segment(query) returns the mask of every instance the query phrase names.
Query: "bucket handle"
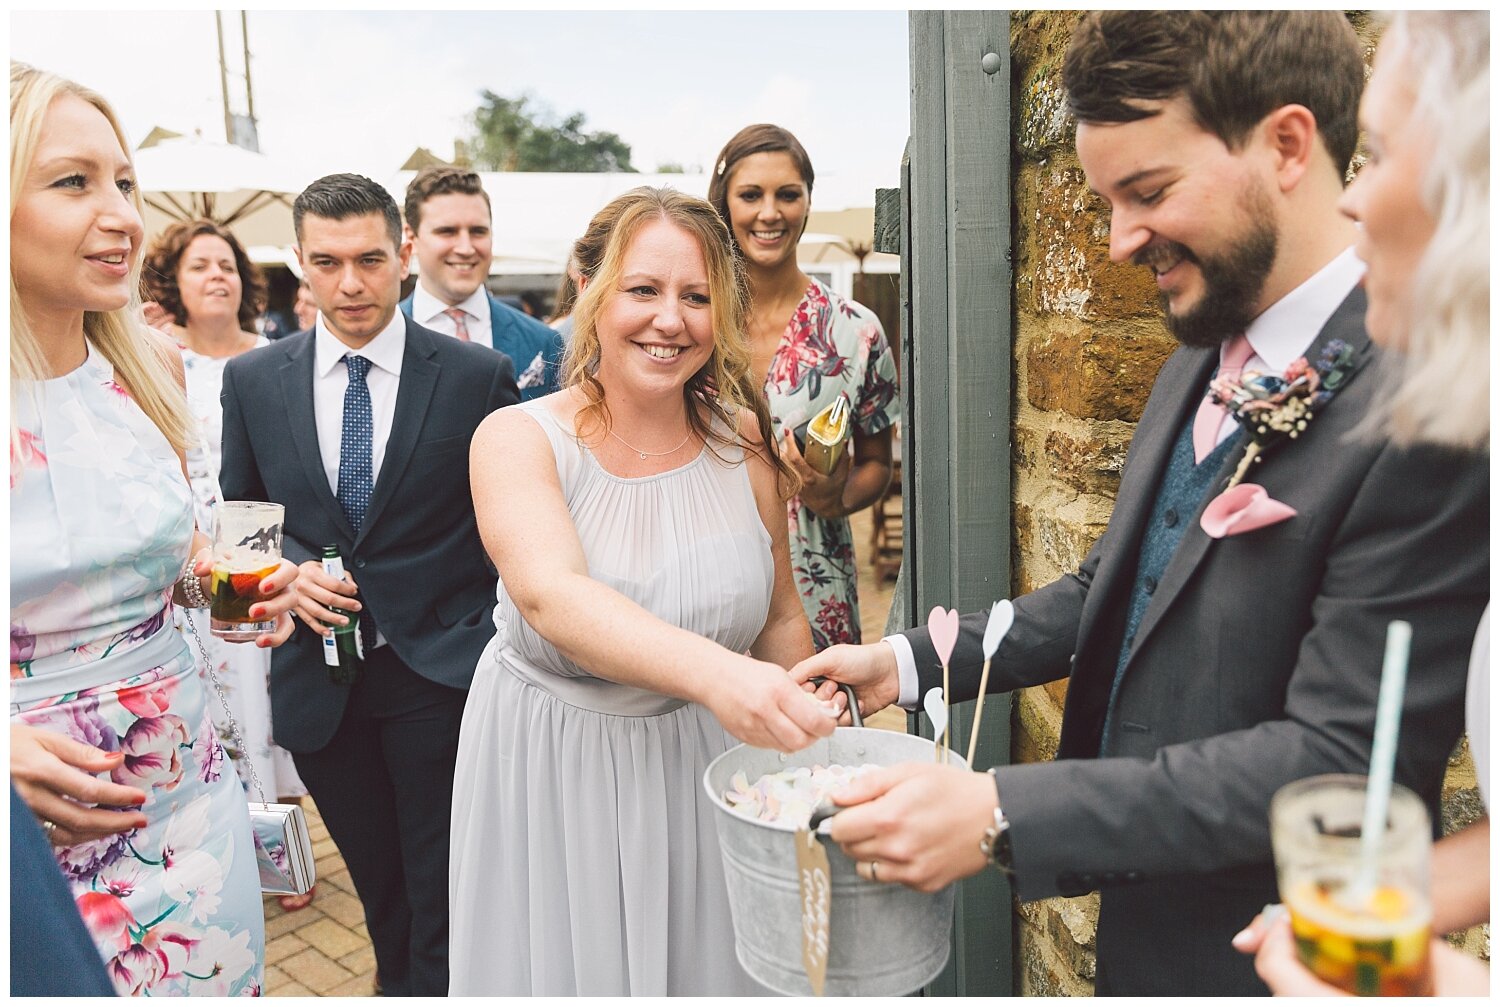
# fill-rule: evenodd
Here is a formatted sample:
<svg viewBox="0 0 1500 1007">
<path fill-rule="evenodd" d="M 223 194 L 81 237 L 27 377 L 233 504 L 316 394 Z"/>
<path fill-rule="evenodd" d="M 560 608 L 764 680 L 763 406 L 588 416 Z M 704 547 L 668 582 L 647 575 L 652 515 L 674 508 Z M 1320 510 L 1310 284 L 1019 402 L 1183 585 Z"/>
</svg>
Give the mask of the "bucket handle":
<svg viewBox="0 0 1500 1007">
<path fill-rule="evenodd" d="M 848 705 L 848 709 L 851 715 L 852 726 L 859 728 L 864 726 L 855 692 L 852 686 L 847 683 L 836 683 L 841 691 L 845 693 Z M 822 685 L 827 679 L 820 676 L 811 679 L 811 684 Z"/>
</svg>

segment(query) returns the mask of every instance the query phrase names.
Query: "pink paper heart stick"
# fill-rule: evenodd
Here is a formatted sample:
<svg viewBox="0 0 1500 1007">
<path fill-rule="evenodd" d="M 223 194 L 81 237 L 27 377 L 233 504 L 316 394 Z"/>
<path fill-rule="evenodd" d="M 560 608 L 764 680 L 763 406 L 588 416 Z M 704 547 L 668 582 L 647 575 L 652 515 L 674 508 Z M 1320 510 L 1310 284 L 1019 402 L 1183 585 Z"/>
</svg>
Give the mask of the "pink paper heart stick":
<svg viewBox="0 0 1500 1007">
<path fill-rule="evenodd" d="M 949 745 L 949 732 L 951 728 L 951 706 L 949 682 L 950 675 L 949 666 L 959 633 L 959 616 L 957 610 L 945 609 L 939 605 L 931 611 L 928 621 L 929 636 L 943 668 L 943 696 L 945 712 L 949 714 L 950 723 L 944 725 L 938 759 L 946 764 Z"/>
</svg>

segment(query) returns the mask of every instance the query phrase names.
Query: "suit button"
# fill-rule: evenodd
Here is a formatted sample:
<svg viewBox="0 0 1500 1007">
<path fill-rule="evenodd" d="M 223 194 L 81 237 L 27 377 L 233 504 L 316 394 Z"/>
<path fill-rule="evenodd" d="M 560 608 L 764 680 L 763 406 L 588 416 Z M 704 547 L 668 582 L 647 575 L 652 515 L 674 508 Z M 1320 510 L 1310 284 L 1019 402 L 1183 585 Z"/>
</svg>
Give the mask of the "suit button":
<svg viewBox="0 0 1500 1007">
<path fill-rule="evenodd" d="M 1177 511 L 1173 508 L 1169 508 L 1164 514 L 1163 519 L 1165 526 L 1170 528 L 1174 527 L 1178 524 L 1179 518 Z"/>
<path fill-rule="evenodd" d="M 1101 885 L 1106 886 L 1114 885 L 1118 880 L 1118 876 L 1113 872 L 1106 872 L 1101 875 L 1100 880 Z"/>
<path fill-rule="evenodd" d="M 1157 579 L 1152 576 L 1148 575 L 1144 578 L 1143 585 L 1145 592 L 1149 595 L 1153 594 L 1158 585 Z"/>
<path fill-rule="evenodd" d="M 1133 884 L 1138 883 L 1144 880 L 1143 874 L 1138 871 L 1129 871 L 1124 874 L 1124 882 Z"/>
<path fill-rule="evenodd" d="M 366 560 L 363 558 L 357 558 L 355 561 L 356 568 L 360 569 L 364 569 L 366 565 Z"/>
</svg>

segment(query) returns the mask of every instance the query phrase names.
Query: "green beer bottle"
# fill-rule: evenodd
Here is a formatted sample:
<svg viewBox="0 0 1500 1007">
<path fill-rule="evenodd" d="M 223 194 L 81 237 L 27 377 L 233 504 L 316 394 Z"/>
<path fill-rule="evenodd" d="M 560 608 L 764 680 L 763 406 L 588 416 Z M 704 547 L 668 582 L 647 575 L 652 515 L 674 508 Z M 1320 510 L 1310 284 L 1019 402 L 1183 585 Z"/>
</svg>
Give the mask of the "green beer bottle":
<svg viewBox="0 0 1500 1007">
<path fill-rule="evenodd" d="M 322 638 L 323 654 L 330 680 L 334 684 L 352 686 L 357 680 L 361 672 L 364 658 L 362 641 L 360 636 L 358 614 L 334 607 L 334 613 L 346 616 L 349 620 L 347 625 L 331 625 L 332 635 Z M 322 547 L 322 564 L 324 572 L 338 580 L 345 580 L 345 572 L 338 545 L 333 544 Z"/>
</svg>

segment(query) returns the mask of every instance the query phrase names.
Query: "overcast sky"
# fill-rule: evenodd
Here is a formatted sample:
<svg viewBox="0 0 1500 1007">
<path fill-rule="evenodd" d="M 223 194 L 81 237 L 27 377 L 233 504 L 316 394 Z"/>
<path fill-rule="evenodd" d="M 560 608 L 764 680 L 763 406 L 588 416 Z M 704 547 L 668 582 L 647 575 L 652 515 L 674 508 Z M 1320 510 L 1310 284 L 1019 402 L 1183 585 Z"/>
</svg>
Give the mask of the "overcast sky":
<svg viewBox="0 0 1500 1007">
<path fill-rule="evenodd" d="M 631 145 L 634 166 L 647 172 L 668 161 L 706 169 L 725 140 L 744 124 L 768 120 L 788 127 L 802 139 L 820 176 L 837 177 L 839 192 L 896 185 L 908 124 L 907 16 L 904 12 L 622 13 L 290 13 L 251 11 L 248 16 L 252 82 L 262 151 L 304 166 L 311 176 L 347 169 L 386 179 L 419 144 L 448 157 L 484 87 L 508 97 L 528 92 L 561 115 L 581 110 L 588 130 L 612 130 Z M 11 56 L 78 80 L 102 92 L 118 109 L 135 144 L 154 126 L 222 139 L 223 119 L 213 12 L 12 13 Z M 232 71 L 239 63 L 238 14 L 225 13 Z M 231 82 L 232 103 L 243 112 L 243 84 Z"/>
</svg>

